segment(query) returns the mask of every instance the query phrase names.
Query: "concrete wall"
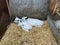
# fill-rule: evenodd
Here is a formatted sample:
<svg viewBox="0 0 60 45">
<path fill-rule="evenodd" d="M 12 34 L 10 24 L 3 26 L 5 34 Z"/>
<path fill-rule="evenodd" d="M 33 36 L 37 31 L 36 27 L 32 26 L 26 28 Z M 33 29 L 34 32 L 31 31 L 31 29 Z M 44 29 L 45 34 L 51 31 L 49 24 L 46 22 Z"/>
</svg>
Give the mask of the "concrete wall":
<svg viewBox="0 0 60 45">
<path fill-rule="evenodd" d="M 9 0 L 10 10 L 11 8 L 11 14 L 13 15 L 10 15 L 14 17 L 15 16 L 23 17 L 21 16 L 33 17 L 34 18 L 45 19 L 48 11 L 48 6 L 49 0 Z"/>
</svg>

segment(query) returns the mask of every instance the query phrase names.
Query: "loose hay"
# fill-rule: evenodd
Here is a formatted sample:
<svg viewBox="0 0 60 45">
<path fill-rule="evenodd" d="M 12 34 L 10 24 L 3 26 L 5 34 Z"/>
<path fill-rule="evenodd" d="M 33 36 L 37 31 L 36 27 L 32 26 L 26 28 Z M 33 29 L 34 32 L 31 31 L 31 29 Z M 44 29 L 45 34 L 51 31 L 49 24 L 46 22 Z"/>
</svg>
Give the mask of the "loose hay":
<svg viewBox="0 0 60 45">
<path fill-rule="evenodd" d="M 18 28 L 17 24 L 13 23 L 10 24 L 8 29 L 7 30 L 5 34 L 0 42 L 0 45 L 57 45 L 57 42 L 56 42 L 54 37 L 51 32 L 50 28 L 48 26 L 47 22 L 45 20 L 45 24 L 41 27 L 40 28 L 36 27 L 32 27 L 34 28 L 29 32 L 26 32 L 19 27 Z"/>
</svg>

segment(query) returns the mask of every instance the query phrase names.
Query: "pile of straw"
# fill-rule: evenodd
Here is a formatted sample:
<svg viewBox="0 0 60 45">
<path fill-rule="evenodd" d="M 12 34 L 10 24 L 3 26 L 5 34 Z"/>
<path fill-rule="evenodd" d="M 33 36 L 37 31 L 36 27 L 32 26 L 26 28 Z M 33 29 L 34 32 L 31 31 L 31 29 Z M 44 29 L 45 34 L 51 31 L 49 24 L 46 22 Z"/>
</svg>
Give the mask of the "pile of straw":
<svg viewBox="0 0 60 45">
<path fill-rule="evenodd" d="M 45 24 L 41 27 L 33 27 L 32 31 L 31 29 L 30 32 L 27 32 L 23 30 L 19 27 L 18 28 L 17 24 L 13 23 L 10 24 L 5 34 L 1 40 L 0 43 L 0 45 L 57 45 L 57 43 L 49 27 L 47 22 L 45 20 Z"/>
</svg>

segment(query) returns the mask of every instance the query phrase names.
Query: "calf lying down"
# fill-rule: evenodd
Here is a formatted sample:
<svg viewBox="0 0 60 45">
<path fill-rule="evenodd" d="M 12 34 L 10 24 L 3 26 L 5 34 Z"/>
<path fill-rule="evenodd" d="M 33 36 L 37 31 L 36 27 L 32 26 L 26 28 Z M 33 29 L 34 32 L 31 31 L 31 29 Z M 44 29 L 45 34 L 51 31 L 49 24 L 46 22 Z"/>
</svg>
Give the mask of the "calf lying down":
<svg viewBox="0 0 60 45">
<path fill-rule="evenodd" d="M 22 17 L 22 19 L 21 19 L 17 17 L 16 17 L 14 21 L 14 22 L 18 24 L 18 26 L 22 28 L 23 30 L 28 31 L 32 29 L 32 26 L 39 27 L 40 27 L 45 23 L 41 20 L 31 18 L 25 19 L 28 17 Z"/>
</svg>

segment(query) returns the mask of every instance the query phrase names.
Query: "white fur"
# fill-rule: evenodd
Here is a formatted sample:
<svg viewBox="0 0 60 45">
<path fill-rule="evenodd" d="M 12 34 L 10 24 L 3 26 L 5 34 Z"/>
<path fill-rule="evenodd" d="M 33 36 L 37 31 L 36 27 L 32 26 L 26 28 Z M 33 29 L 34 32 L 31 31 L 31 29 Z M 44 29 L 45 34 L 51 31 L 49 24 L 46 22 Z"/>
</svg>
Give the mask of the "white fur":
<svg viewBox="0 0 60 45">
<path fill-rule="evenodd" d="M 45 23 L 42 21 L 37 19 L 29 18 L 26 20 L 25 18 L 27 17 L 22 17 L 23 22 L 24 20 L 29 24 L 32 26 L 40 27 Z"/>
<path fill-rule="evenodd" d="M 14 21 L 14 22 L 18 24 L 20 20 L 20 18 L 16 17 Z"/>
<path fill-rule="evenodd" d="M 60 29 L 60 20 L 59 20 L 55 22 L 56 27 L 59 29 Z"/>
<path fill-rule="evenodd" d="M 14 22 L 18 24 L 18 26 L 22 28 L 24 30 L 28 32 L 28 31 L 32 29 L 32 26 L 40 27 L 45 23 L 42 21 L 37 19 L 29 18 L 26 20 L 26 17 L 22 17 L 22 19 L 19 19 L 17 16 L 14 21 Z"/>
<path fill-rule="evenodd" d="M 28 31 L 32 29 L 32 26 L 28 24 L 25 22 L 19 22 L 18 25 L 19 26 L 24 30 L 28 32 Z"/>
</svg>

